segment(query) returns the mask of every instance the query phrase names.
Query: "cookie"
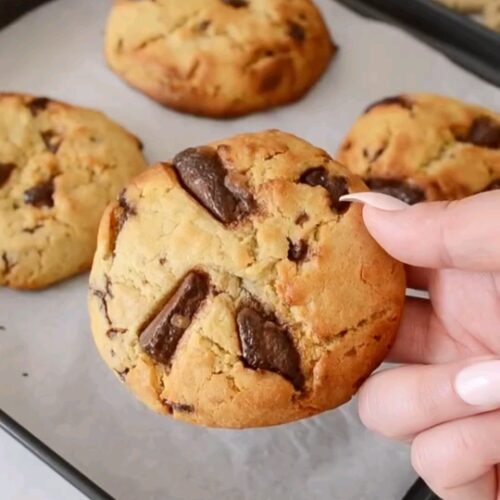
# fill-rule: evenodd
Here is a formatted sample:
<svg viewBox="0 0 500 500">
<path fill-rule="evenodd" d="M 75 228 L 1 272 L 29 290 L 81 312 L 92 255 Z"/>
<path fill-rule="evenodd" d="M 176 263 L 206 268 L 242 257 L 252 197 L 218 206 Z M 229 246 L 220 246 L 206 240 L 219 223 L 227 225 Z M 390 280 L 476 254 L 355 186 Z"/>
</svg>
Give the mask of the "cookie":
<svg viewBox="0 0 500 500">
<path fill-rule="evenodd" d="M 49 99 L 20 94 L 5 94 L 0 94 L 0 284 L 23 289 L 41 288 L 90 268 L 95 247 L 99 220 L 106 206 L 117 194 L 126 182 L 145 167 L 140 141 L 99 112 L 74 106 Z"/>
<path fill-rule="evenodd" d="M 484 10 L 484 14 L 485 24 L 490 28 L 496 31 L 500 31 L 500 0 L 491 0 L 491 2 L 486 6 Z"/>
<path fill-rule="evenodd" d="M 96 253 L 90 280 L 89 307 L 94 339 L 104 360 L 141 401 L 157 412 L 200 425 L 233 428 L 273 425 L 307 417 L 345 403 L 386 355 L 398 326 L 404 297 L 405 283 L 403 268 L 377 245 L 364 228 L 360 206 L 338 201 L 343 193 L 365 190 L 365 185 L 321 150 L 293 136 L 276 130 L 239 136 L 181 152 L 171 162 L 159 164 L 134 180 L 106 211 L 101 222 Z"/>
<path fill-rule="evenodd" d="M 384 99 L 371 105 L 353 126 L 338 151 L 337 158 L 353 172 L 363 177 L 367 185 L 373 190 L 393 195 L 411 204 L 427 200 L 455 200 L 483 191 L 498 188 L 500 181 L 500 115 L 487 109 L 442 96 L 426 94 L 408 94 Z"/>
<path fill-rule="evenodd" d="M 465 13 L 477 13 L 482 12 L 483 8 L 492 0 L 437 0 L 442 4 L 452 9 Z"/>
<path fill-rule="evenodd" d="M 115 0 L 107 26 L 105 45 L 106 58 L 111 68 L 127 82 L 162 104 L 180 111 L 215 117 L 232 117 L 295 101 L 305 94 L 322 75 L 336 49 L 320 14 L 311 0 L 141 0 Z"/>
</svg>

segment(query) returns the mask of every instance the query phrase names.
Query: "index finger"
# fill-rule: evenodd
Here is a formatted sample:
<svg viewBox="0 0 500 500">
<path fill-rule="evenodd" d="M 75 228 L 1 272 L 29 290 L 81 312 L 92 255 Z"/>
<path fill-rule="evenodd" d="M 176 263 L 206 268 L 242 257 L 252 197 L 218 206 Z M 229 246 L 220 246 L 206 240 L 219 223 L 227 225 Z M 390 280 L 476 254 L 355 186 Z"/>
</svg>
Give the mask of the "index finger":
<svg viewBox="0 0 500 500">
<path fill-rule="evenodd" d="M 460 201 L 423 203 L 395 211 L 382 210 L 368 205 L 364 207 L 364 221 L 370 233 L 387 252 L 400 261 L 413 266 L 438 269 L 447 268 L 480 271 L 500 271 L 500 190 L 480 194 Z"/>
</svg>

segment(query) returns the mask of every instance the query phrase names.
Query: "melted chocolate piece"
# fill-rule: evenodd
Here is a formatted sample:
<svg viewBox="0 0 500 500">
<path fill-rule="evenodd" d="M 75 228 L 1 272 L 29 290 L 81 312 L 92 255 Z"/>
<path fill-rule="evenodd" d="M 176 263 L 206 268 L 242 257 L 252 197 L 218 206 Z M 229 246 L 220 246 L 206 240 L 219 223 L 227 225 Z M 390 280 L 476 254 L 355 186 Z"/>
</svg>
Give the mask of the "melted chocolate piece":
<svg viewBox="0 0 500 500">
<path fill-rule="evenodd" d="M 198 31 L 203 32 L 207 30 L 210 26 L 211 25 L 211 21 L 209 20 L 204 20 L 198 24 Z"/>
<path fill-rule="evenodd" d="M 136 215 L 137 213 L 136 208 L 130 205 L 125 195 L 125 189 L 120 194 L 118 199 L 119 207 L 119 213 L 117 219 L 117 231 L 120 232 L 123 226 L 130 216 Z"/>
<path fill-rule="evenodd" d="M 301 226 L 306 223 L 309 219 L 309 217 L 307 213 L 303 212 L 296 218 L 295 223 L 300 226 Z"/>
<path fill-rule="evenodd" d="M 130 370 L 129 368 L 125 368 L 123 371 L 119 371 L 115 370 L 116 373 L 122 382 L 125 382 L 126 376 L 129 372 Z"/>
<path fill-rule="evenodd" d="M 413 106 L 412 102 L 404 96 L 391 96 L 393 97 L 388 97 L 381 100 L 375 102 L 370 105 L 365 109 L 365 113 L 367 113 L 376 107 L 392 105 L 399 106 L 405 109 L 411 110 Z"/>
<path fill-rule="evenodd" d="M 58 134 L 51 130 L 47 130 L 40 133 L 42 139 L 47 149 L 54 154 L 56 154 L 62 142 L 62 138 Z"/>
<path fill-rule="evenodd" d="M 289 241 L 288 259 L 294 262 L 300 262 L 304 260 L 307 254 L 308 250 L 308 244 L 303 240 L 299 240 L 296 244 L 290 240 Z"/>
<path fill-rule="evenodd" d="M 93 289 L 92 291 L 93 295 L 97 297 L 100 301 L 100 306 L 103 311 L 108 324 L 110 326 L 110 330 L 113 330 L 112 326 L 112 322 L 109 314 L 108 303 L 108 298 L 114 298 L 111 289 L 112 284 L 110 279 L 108 275 L 105 275 L 105 286 L 104 290 Z"/>
<path fill-rule="evenodd" d="M 489 184 L 483 191 L 484 192 L 500 189 L 500 179 L 498 179 Z"/>
<path fill-rule="evenodd" d="M 248 0 L 221 0 L 222 2 L 223 3 L 229 6 L 236 8 L 248 7 Z"/>
<path fill-rule="evenodd" d="M 299 42 L 303 42 L 305 40 L 306 34 L 304 28 L 299 24 L 293 21 L 289 21 L 288 24 L 288 32 L 290 36 L 290 37 Z"/>
<path fill-rule="evenodd" d="M 122 328 L 118 328 L 112 327 L 114 328 L 109 328 L 106 333 L 107 337 L 111 339 L 115 337 L 120 334 L 126 333 L 127 331 L 127 329 Z"/>
<path fill-rule="evenodd" d="M 41 111 L 45 110 L 50 102 L 50 99 L 49 99 L 45 97 L 39 97 L 32 99 L 28 104 L 27 102 L 26 106 L 30 111 L 33 116 L 35 116 Z"/>
<path fill-rule="evenodd" d="M 117 238 L 123 227 L 129 217 L 137 214 L 135 207 L 130 204 L 126 197 L 126 192 L 124 189 L 120 194 L 118 198 L 118 206 L 113 209 L 110 219 L 111 246 L 114 252 L 115 247 Z"/>
<path fill-rule="evenodd" d="M 459 141 L 473 144 L 477 146 L 494 149 L 500 148 L 500 123 L 487 116 L 483 116 L 475 119 L 466 135 L 458 138 Z"/>
<path fill-rule="evenodd" d="M 1 258 L 2 256 L 2 261 L 4 265 L 4 268 L 3 273 L 6 274 L 10 273 L 10 272 L 14 266 L 14 265 L 9 259 L 6 252 L 3 252 Z"/>
<path fill-rule="evenodd" d="M 54 203 L 53 199 L 54 189 L 55 189 L 53 179 L 47 180 L 49 181 L 42 182 L 35 186 L 29 189 L 24 192 L 24 203 L 32 205 L 38 208 L 43 207 L 53 207 Z"/>
<path fill-rule="evenodd" d="M 173 402 L 169 400 L 163 398 L 162 403 L 167 409 L 171 414 L 174 411 L 185 413 L 193 413 L 195 409 L 193 405 L 186 404 Z"/>
<path fill-rule="evenodd" d="M 348 202 L 340 202 L 339 199 L 341 196 L 349 193 L 347 178 L 340 176 L 336 176 L 330 175 L 324 167 L 315 167 L 309 169 L 302 174 L 299 180 L 299 182 L 315 187 L 316 186 L 320 186 L 327 190 L 330 198 L 330 208 L 336 213 L 342 214 L 348 210 L 350 203 Z"/>
<path fill-rule="evenodd" d="M 365 182 L 371 190 L 377 192 L 393 196 L 410 205 L 425 201 L 425 192 L 419 187 L 400 180 L 379 178 L 370 178 L 365 180 Z"/>
<path fill-rule="evenodd" d="M 228 177 L 228 173 L 216 151 L 209 147 L 201 147 L 197 148 L 190 148 L 178 154 L 173 161 L 173 165 L 180 178 L 181 183 L 186 190 L 219 221 L 228 224 L 236 221 L 248 214 L 253 206 L 253 197 L 240 186 L 232 185 Z"/>
<path fill-rule="evenodd" d="M 140 335 L 139 343 L 144 351 L 152 358 L 159 363 L 168 364 L 172 357 L 182 336 L 189 326 L 195 314 L 209 293 L 209 278 L 207 274 L 197 271 L 191 271 L 184 279 L 180 285 L 156 317 L 144 330 Z"/>
<path fill-rule="evenodd" d="M 8 180 L 12 172 L 16 167 L 17 166 L 13 163 L 0 163 L 0 187 L 2 187 Z"/>
<path fill-rule="evenodd" d="M 253 306 L 245 306 L 238 311 L 236 320 L 241 344 L 242 356 L 245 366 L 256 370 L 260 369 L 277 373 L 291 382 L 296 390 L 300 390 L 304 383 L 304 377 L 300 368 L 300 357 L 288 332 L 283 327 L 279 326 L 274 318 L 267 315 Z"/>
</svg>

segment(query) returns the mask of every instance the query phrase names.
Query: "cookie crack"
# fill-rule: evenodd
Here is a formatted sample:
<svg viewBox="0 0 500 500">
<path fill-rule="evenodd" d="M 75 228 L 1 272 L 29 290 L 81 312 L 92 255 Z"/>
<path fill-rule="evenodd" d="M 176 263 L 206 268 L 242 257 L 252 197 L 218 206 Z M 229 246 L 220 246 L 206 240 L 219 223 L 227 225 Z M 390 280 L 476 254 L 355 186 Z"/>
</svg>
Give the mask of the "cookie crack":
<svg viewBox="0 0 500 500">
<path fill-rule="evenodd" d="M 143 50 L 147 48 L 151 45 L 157 43 L 157 42 L 165 39 L 167 35 L 163 34 L 158 34 L 144 40 L 138 45 L 131 50 L 138 51 Z"/>
<path fill-rule="evenodd" d="M 427 161 L 422 164 L 417 168 L 417 172 L 424 170 L 429 170 L 434 164 L 438 163 L 444 159 L 452 149 L 454 149 L 457 144 L 457 141 L 448 141 L 450 142 L 445 141 L 440 148 L 436 154 Z"/>
</svg>

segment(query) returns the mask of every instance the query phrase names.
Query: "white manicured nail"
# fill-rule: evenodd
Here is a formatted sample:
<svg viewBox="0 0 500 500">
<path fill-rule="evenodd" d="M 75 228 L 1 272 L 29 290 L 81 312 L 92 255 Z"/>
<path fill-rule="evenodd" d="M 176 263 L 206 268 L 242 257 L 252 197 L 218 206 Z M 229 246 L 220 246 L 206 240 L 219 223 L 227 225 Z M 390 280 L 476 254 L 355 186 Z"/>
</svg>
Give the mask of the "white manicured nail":
<svg viewBox="0 0 500 500">
<path fill-rule="evenodd" d="M 399 211 L 409 207 L 410 206 L 398 199 L 388 195 L 372 192 L 362 192 L 358 193 L 354 193 L 345 195 L 340 197 L 340 201 L 353 202 L 357 202 L 368 205 L 375 208 L 388 211 Z"/>
<path fill-rule="evenodd" d="M 476 406 L 500 406 L 500 360 L 491 360 L 476 363 L 466 367 L 459 372 L 455 379 L 455 389 L 460 398 L 468 404 Z"/>
</svg>

